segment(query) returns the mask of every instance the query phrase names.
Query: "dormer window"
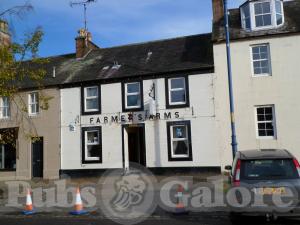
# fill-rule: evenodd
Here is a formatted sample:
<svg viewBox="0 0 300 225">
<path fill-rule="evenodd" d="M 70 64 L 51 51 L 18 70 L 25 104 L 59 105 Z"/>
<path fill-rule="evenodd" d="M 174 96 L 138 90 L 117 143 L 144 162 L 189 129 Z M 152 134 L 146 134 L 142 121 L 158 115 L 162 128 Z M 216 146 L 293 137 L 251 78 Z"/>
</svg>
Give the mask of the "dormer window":
<svg viewBox="0 0 300 225">
<path fill-rule="evenodd" d="M 258 3 L 254 3 L 255 24 L 255 25 L 258 29 L 259 28 L 261 27 L 272 26 L 272 20 L 271 3 L 269 2 L 256 2 Z"/>
<path fill-rule="evenodd" d="M 283 4 L 282 0 L 263 0 L 259 1 L 248 1 L 243 5 L 241 7 L 241 14 L 242 26 L 246 31 L 251 31 L 276 28 L 280 26 L 284 23 L 283 8 Z"/>
</svg>

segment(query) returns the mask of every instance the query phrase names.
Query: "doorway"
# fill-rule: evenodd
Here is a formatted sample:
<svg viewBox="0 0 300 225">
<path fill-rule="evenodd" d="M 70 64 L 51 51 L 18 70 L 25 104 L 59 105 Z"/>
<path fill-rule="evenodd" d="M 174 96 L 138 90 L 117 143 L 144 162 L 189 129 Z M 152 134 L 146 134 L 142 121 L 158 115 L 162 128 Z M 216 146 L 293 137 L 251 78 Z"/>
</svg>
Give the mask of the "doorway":
<svg viewBox="0 0 300 225">
<path fill-rule="evenodd" d="M 141 124 L 137 125 L 125 125 L 123 128 L 124 135 L 123 136 L 123 142 L 124 144 L 123 149 L 125 150 L 125 154 L 123 154 L 125 157 L 125 163 L 124 167 L 128 167 L 128 163 L 131 162 L 146 166 L 146 160 L 145 139 L 145 129 L 144 124 Z"/>
<path fill-rule="evenodd" d="M 35 178 L 42 178 L 43 176 L 43 137 L 39 137 L 38 140 L 32 140 L 32 177 Z"/>
</svg>

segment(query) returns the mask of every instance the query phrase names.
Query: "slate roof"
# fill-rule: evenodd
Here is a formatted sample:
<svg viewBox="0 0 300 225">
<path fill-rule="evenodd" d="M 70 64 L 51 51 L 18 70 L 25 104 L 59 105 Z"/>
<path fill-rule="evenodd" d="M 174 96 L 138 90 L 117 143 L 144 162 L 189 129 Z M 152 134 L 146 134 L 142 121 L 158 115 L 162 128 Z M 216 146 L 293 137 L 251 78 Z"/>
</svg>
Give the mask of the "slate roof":
<svg viewBox="0 0 300 225">
<path fill-rule="evenodd" d="M 240 9 L 233 9 L 229 10 L 230 16 L 229 15 L 230 30 L 230 34 L 231 40 L 235 40 L 247 38 L 260 37 L 265 36 L 289 34 L 296 33 L 300 33 L 300 0 L 296 0 L 283 3 L 284 7 L 284 13 L 285 21 L 284 25 L 276 29 L 270 29 L 266 30 L 254 31 L 249 32 L 242 29 L 240 13 Z M 213 25 L 213 38 L 212 38 L 214 42 L 221 42 L 225 40 L 224 29 L 224 20 L 222 19 Z"/>
<path fill-rule="evenodd" d="M 201 34 L 171 39 L 161 40 L 144 43 L 92 50 L 84 59 L 77 60 L 74 54 L 62 55 L 48 58 L 49 62 L 43 66 L 47 71 L 47 75 L 43 82 L 43 86 L 51 86 L 76 84 L 84 82 L 99 80 L 105 82 L 111 80 L 150 76 L 162 76 L 174 73 L 188 74 L 190 72 L 195 71 L 204 73 L 213 70 L 214 66 L 213 57 L 213 48 L 211 38 L 211 34 Z M 31 81 L 27 80 L 22 82 L 22 88 L 32 88 L 36 85 Z M 53 71 L 53 67 L 55 67 L 56 74 L 55 78 L 52 77 Z"/>
</svg>

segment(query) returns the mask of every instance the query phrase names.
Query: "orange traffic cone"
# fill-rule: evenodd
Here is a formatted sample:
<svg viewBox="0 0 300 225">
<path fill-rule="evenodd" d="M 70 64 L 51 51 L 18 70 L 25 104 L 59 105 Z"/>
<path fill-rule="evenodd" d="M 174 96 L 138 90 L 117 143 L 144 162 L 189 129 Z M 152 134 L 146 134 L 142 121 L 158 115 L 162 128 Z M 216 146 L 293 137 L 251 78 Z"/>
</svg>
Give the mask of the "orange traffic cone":
<svg viewBox="0 0 300 225">
<path fill-rule="evenodd" d="M 83 205 L 82 201 L 79 186 L 76 191 L 76 199 L 75 203 L 74 210 L 69 213 L 72 215 L 83 215 L 88 213 L 87 211 L 83 210 Z"/>
<path fill-rule="evenodd" d="M 183 199 L 183 195 L 184 189 L 182 185 L 178 185 L 176 197 L 177 198 L 177 202 L 174 214 L 188 214 L 188 212 L 184 204 Z"/>
<path fill-rule="evenodd" d="M 31 195 L 31 193 L 29 189 L 27 189 L 26 202 L 25 210 L 23 212 L 24 215 L 31 215 L 35 213 L 35 209 L 34 211 Z"/>
</svg>

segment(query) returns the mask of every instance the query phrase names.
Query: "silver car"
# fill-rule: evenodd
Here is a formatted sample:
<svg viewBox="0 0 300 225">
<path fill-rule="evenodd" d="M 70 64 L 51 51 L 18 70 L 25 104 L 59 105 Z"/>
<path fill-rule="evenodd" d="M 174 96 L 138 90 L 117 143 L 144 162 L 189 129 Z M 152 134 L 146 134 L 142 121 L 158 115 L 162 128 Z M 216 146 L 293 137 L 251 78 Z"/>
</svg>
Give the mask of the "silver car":
<svg viewBox="0 0 300 225">
<path fill-rule="evenodd" d="M 232 166 L 226 166 L 225 169 L 230 171 L 229 180 L 231 194 L 228 201 L 231 211 L 230 215 L 232 222 L 236 222 L 240 216 L 245 215 L 255 216 L 260 215 L 266 216 L 267 220 L 275 219 L 279 216 L 285 217 L 296 216 L 300 216 L 299 202 L 300 192 L 300 166 L 298 161 L 288 150 L 268 149 L 262 149 L 260 150 L 250 150 L 237 152 Z"/>
</svg>

